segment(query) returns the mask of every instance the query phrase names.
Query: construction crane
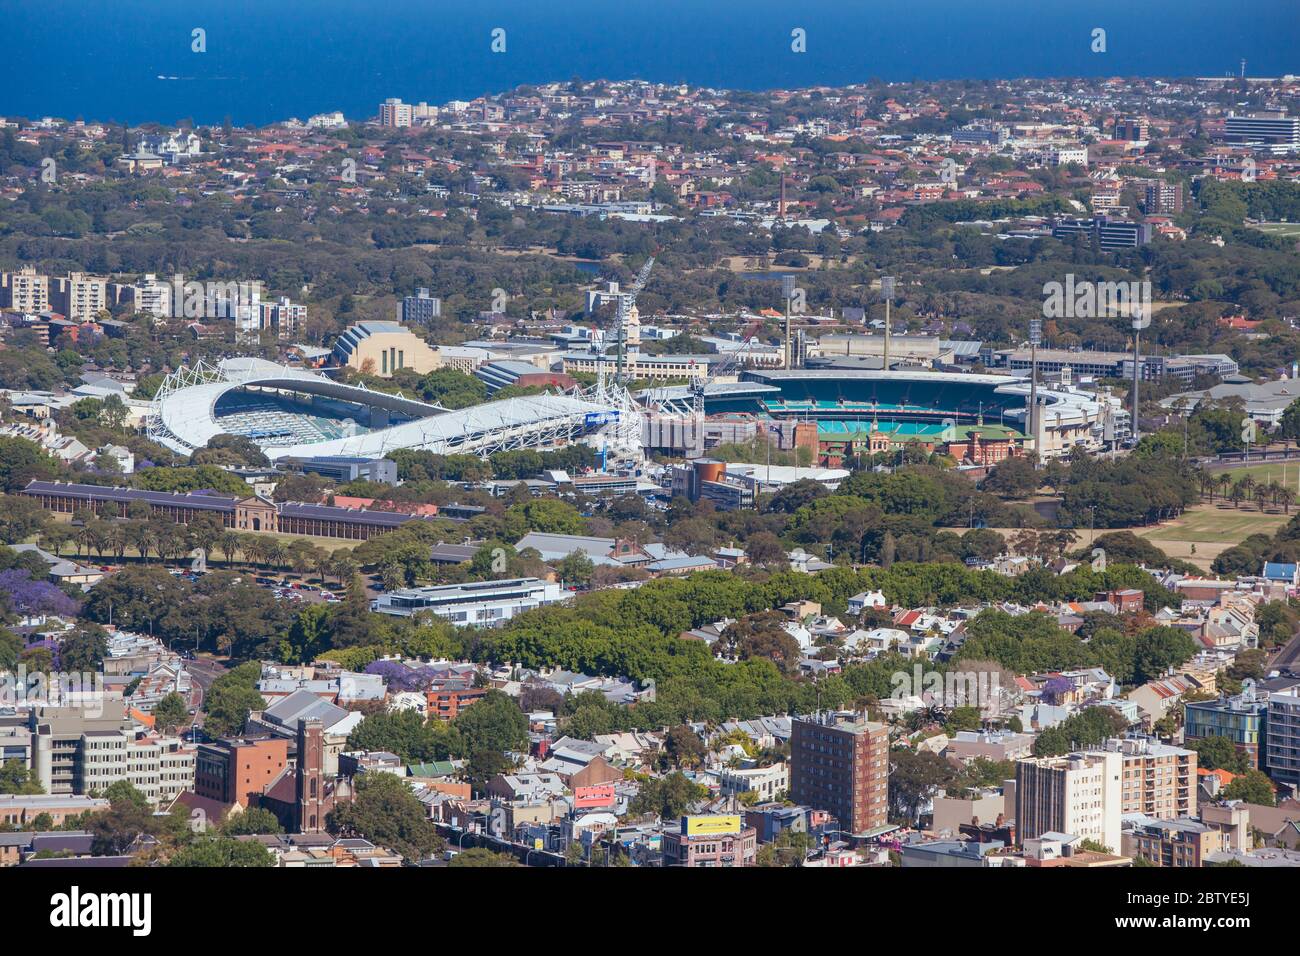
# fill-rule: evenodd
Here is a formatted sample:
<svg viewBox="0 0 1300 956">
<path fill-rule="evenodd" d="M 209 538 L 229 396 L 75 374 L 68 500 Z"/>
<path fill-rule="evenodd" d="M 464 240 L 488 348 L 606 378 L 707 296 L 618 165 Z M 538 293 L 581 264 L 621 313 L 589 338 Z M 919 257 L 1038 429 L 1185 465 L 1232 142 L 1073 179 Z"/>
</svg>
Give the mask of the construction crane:
<svg viewBox="0 0 1300 956">
<path fill-rule="evenodd" d="M 635 306 L 636 298 L 645 287 L 657 256 L 653 253 L 642 266 L 629 290 L 618 294 L 616 302 L 617 342 L 617 361 L 615 381 L 616 386 L 624 384 L 624 367 L 628 319 L 631 309 Z"/>
</svg>

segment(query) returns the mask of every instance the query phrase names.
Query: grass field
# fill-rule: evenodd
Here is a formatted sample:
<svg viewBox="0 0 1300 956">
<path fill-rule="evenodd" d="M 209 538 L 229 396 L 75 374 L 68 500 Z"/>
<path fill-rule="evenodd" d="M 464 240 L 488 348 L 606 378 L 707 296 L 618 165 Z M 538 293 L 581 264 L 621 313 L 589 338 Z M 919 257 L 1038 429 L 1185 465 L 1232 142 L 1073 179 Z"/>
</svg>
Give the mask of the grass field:
<svg viewBox="0 0 1300 956">
<path fill-rule="evenodd" d="M 1243 503 L 1239 508 L 1218 501 L 1194 506 L 1176 520 L 1141 529 L 1134 529 L 1134 533 L 1150 541 L 1170 556 L 1183 559 L 1207 569 L 1215 556 L 1224 550 L 1257 533 L 1271 534 L 1291 519 L 1289 514 L 1270 511 L 1261 513 L 1254 504 Z"/>
<path fill-rule="evenodd" d="M 1221 468 L 1214 471 L 1214 475 L 1227 474 L 1235 481 L 1246 475 L 1250 475 L 1257 482 L 1284 484 L 1300 494 L 1300 462 L 1289 461 L 1287 462 L 1263 462 L 1259 464 L 1242 467 Z"/>
<path fill-rule="evenodd" d="M 1252 227 L 1271 235 L 1278 235 L 1286 237 L 1300 238 L 1300 223 L 1273 222 L 1256 224 Z"/>
</svg>

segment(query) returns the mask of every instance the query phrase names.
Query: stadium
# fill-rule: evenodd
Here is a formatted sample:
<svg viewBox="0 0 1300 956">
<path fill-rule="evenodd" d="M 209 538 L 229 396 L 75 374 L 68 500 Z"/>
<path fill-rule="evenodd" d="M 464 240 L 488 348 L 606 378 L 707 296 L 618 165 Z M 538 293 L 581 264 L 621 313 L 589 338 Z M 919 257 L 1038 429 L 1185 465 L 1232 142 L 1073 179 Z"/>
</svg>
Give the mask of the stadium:
<svg viewBox="0 0 1300 956">
<path fill-rule="evenodd" d="M 166 377 L 153 400 L 148 426 L 149 438 L 180 453 L 189 454 L 220 434 L 241 435 L 251 439 L 270 458 L 336 456 L 379 458 L 397 449 L 421 449 L 443 454 L 488 454 L 522 448 L 550 448 L 581 440 L 619 458 L 639 454 L 639 423 L 629 397 L 619 391 L 596 388 L 580 394 L 519 397 L 455 410 L 394 394 L 334 381 L 324 375 L 251 358 L 236 358 L 177 370 Z"/>
<path fill-rule="evenodd" d="M 1028 415 L 1031 388 L 1027 379 L 1000 375 L 937 372 L 926 370 L 882 370 L 810 368 L 787 370 L 746 370 L 735 383 L 710 383 L 703 391 L 703 410 L 707 416 L 732 416 L 770 421 L 793 421 L 815 424 L 821 447 L 867 444 L 873 435 L 894 445 L 910 442 L 938 445 L 964 440 L 974 431 L 984 438 L 1021 444 L 1030 439 Z M 1096 449 L 1102 440 L 1105 406 L 1093 396 L 1071 389 L 1040 384 L 1037 390 L 1039 429 L 1033 445 L 1043 457 L 1068 454 L 1075 445 Z M 654 388 L 642 394 L 643 400 L 670 414 L 687 414 L 694 398 L 688 386 Z"/>
</svg>

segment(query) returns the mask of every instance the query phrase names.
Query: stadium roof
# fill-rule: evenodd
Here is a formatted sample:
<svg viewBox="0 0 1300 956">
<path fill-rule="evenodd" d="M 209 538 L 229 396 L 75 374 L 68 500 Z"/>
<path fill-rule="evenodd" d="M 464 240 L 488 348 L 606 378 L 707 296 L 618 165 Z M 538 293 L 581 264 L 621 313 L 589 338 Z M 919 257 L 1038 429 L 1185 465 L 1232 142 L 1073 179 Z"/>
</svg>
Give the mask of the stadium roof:
<svg viewBox="0 0 1300 956">
<path fill-rule="evenodd" d="M 150 437 L 186 455 L 227 431 L 216 414 L 217 400 L 232 390 L 250 387 L 323 396 L 400 413 L 415 420 L 354 435 L 290 445 L 261 445 L 270 458 L 336 456 L 378 458 L 396 449 L 417 448 L 443 453 L 486 453 L 516 447 L 544 447 L 594 431 L 618 418 L 620 411 L 614 403 L 557 395 L 541 395 L 495 401 L 452 412 L 397 395 L 336 382 L 319 374 L 297 370 L 256 359 L 227 360 L 216 368 L 204 367 L 172 374 L 155 398 L 150 425 Z"/>
</svg>

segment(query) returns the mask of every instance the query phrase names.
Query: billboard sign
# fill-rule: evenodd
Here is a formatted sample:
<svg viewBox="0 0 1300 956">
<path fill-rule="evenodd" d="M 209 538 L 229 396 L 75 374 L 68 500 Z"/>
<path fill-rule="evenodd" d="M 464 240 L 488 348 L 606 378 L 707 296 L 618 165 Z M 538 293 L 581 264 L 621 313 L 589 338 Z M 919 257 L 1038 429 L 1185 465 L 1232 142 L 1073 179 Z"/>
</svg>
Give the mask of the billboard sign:
<svg viewBox="0 0 1300 956">
<path fill-rule="evenodd" d="M 617 422 L 619 418 L 619 414 L 618 410 L 609 410 L 611 411 L 593 412 L 585 414 L 584 427 L 588 428 L 599 427 Z"/>
<path fill-rule="evenodd" d="M 616 802 L 615 787 L 611 784 L 577 787 L 574 791 L 574 809 L 584 809 L 610 807 Z"/>
<path fill-rule="evenodd" d="M 717 836 L 738 834 L 742 827 L 741 817 L 737 815 L 710 815 L 706 816 L 684 816 L 681 820 L 681 831 L 683 835 L 692 837 L 697 836 Z"/>
</svg>

